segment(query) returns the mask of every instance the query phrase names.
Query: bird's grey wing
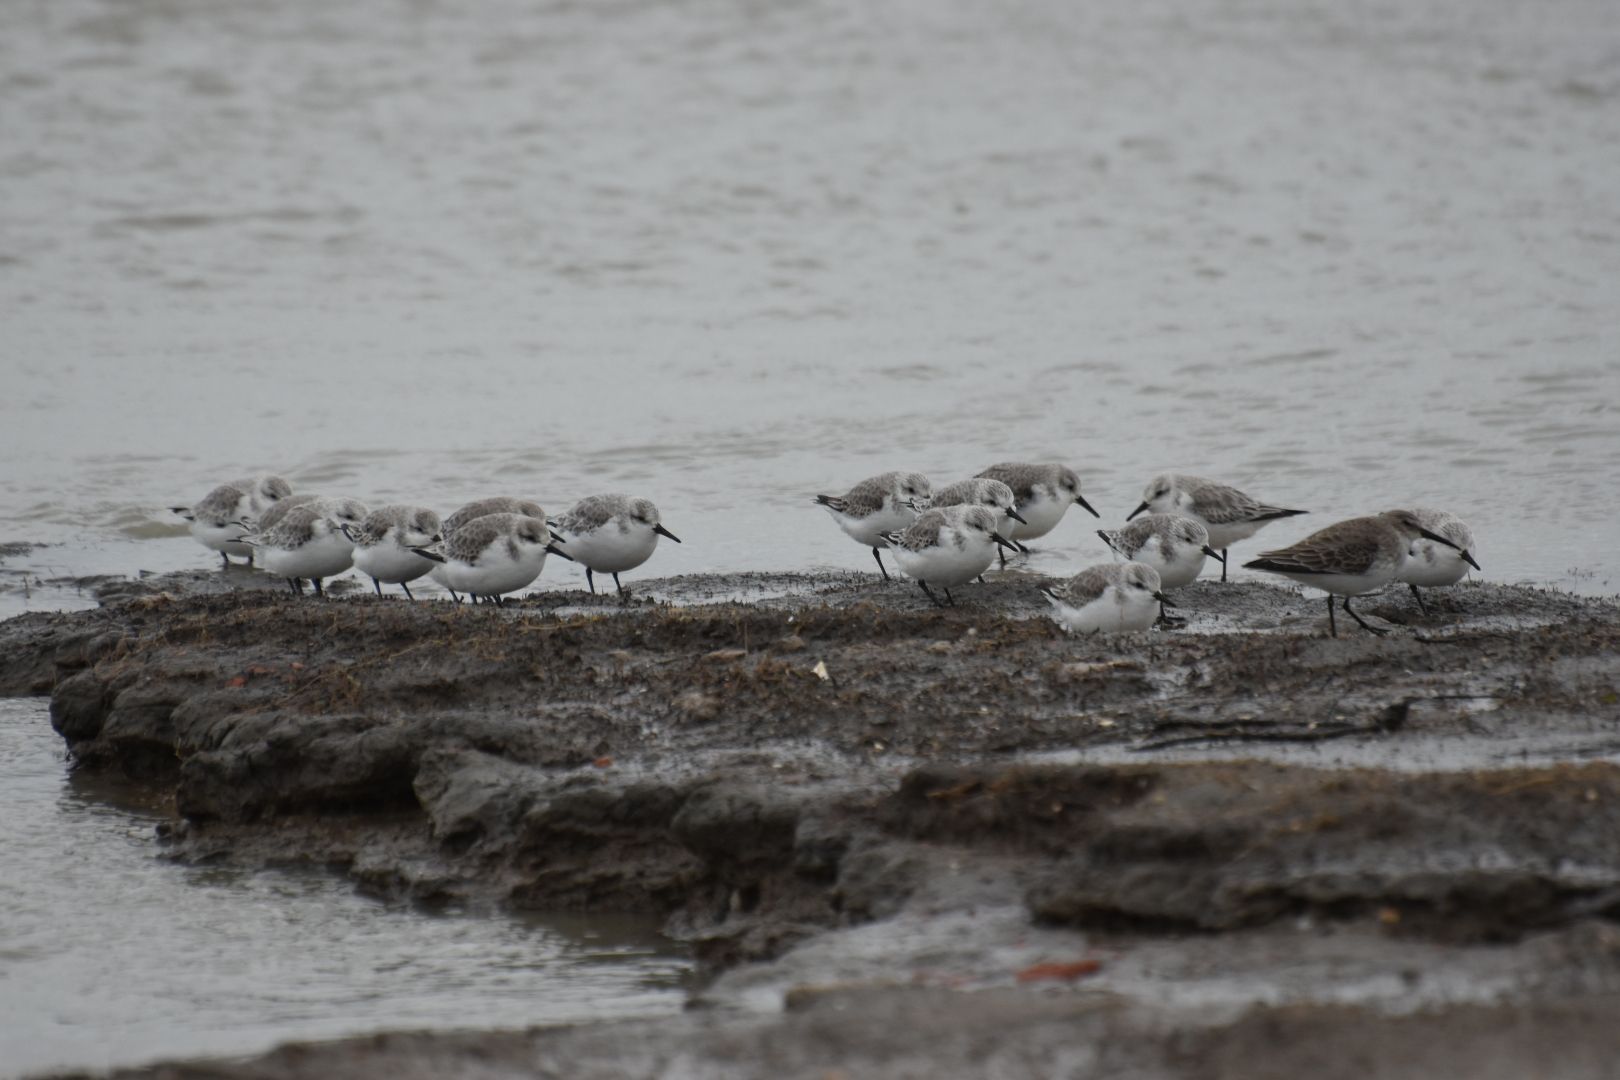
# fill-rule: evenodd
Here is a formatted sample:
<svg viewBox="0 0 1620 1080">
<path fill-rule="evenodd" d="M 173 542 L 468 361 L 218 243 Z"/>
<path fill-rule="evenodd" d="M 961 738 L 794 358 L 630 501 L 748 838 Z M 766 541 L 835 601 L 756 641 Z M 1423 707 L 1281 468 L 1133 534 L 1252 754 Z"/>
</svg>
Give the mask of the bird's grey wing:
<svg viewBox="0 0 1620 1080">
<path fill-rule="evenodd" d="M 940 532 L 945 522 L 945 517 L 941 512 L 931 510 L 923 514 L 900 534 L 900 546 L 911 551 L 923 550 L 938 543 Z"/>
<path fill-rule="evenodd" d="M 594 531 L 606 524 L 624 509 L 622 497 L 600 495 L 587 497 L 574 505 L 558 522 L 559 530 L 569 535 Z"/>
<path fill-rule="evenodd" d="M 1073 607 L 1080 607 L 1100 597 L 1105 590 L 1115 580 L 1107 567 L 1091 567 L 1078 573 L 1055 590 L 1061 599 Z"/>
<path fill-rule="evenodd" d="M 1044 476 L 1039 466 L 1017 463 L 998 463 L 977 474 L 977 478 L 995 479 L 1007 484 L 1012 491 L 1017 502 L 1021 504 L 1029 500 L 1033 493 L 1033 485 Z"/>
</svg>

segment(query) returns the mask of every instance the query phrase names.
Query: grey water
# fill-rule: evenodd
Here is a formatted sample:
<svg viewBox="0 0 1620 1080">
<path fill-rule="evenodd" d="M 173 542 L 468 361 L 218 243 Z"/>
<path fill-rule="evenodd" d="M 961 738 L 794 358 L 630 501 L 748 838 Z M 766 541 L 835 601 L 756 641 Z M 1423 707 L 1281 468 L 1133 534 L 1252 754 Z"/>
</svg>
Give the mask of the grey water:
<svg viewBox="0 0 1620 1080">
<path fill-rule="evenodd" d="M 1108 524 L 1120 520 L 1159 469 L 1204 473 L 1311 512 L 1257 538 L 1286 543 L 1338 517 L 1410 503 L 1451 508 L 1473 523 L 1487 579 L 1616 592 L 1620 449 L 1620 25 L 1608 0 L 1551 0 L 1545 5 L 1238 0 L 990 5 L 952 0 L 628 3 L 400 0 L 226 6 L 195 1 L 27 0 L 7 5 L 0 42 L 0 540 L 56 544 L 7 560 L 2 612 L 92 602 L 55 579 L 212 565 L 166 510 L 236 476 L 273 469 L 304 489 L 451 508 L 472 497 L 512 491 L 556 508 L 603 489 L 650 495 L 684 545 L 664 544 L 642 574 L 870 565 L 808 499 L 897 466 L 948 480 L 1007 459 L 1070 461 Z M 1079 513 L 1051 536 L 1033 567 L 1062 574 L 1106 555 Z M 549 566 L 538 587 L 578 587 L 580 571 Z"/>
<path fill-rule="evenodd" d="M 0 699 L 0 974 L 0 1078 L 68 1068 L 103 1068 L 165 1058 L 246 1054 L 289 1040 L 322 1039 L 378 1030 L 493 1029 L 674 1013 L 683 1007 L 686 956 L 642 920 L 610 917 L 519 917 L 485 912 L 434 913 L 368 900 L 335 875 L 319 872 L 252 872 L 218 867 L 177 865 L 161 858 L 153 827 L 162 814 L 140 791 L 66 770 L 61 742 L 51 730 L 42 700 Z"/>
</svg>

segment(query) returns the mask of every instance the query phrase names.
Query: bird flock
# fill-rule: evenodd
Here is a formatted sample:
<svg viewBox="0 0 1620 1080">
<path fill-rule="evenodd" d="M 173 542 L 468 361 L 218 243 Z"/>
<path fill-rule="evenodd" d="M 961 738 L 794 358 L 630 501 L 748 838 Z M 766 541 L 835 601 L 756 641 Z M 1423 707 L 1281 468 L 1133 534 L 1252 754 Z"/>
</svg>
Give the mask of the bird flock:
<svg viewBox="0 0 1620 1080">
<path fill-rule="evenodd" d="M 323 580 L 354 567 L 370 577 L 379 596 L 384 584 L 399 585 L 413 600 L 408 583 L 429 575 L 460 601 L 462 594 L 499 605 L 504 596 L 527 587 L 541 575 L 548 554 L 583 564 L 591 592 L 595 593 L 594 573 L 610 573 L 621 596 L 627 595 L 618 575 L 647 562 L 661 537 L 680 542 L 661 522 L 655 505 L 646 499 L 614 494 L 586 497 L 557 518 L 549 518 L 536 502 L 497 496 L 467 504 L 446 518 L 423 506 L 391 505 L 370 509 L 358 499 L 293 492 L 287 481 L 276 475 L 219 485 L 194 506 L 170 508 L 188 521 L 192 538 L 219 554 L 227 569 L 233 555 L 287 580 L 293 592 L 301 594 L 306 580 L 320 596 Z"/>
<path fill-rule="evenodd" d="M 549 554 L 582 564 L 593 594 L 596 574 L 610 574 L 621 597 L 628 595 L 618 575 L 646 563 L 663 537 L 679 543 L 650 500 L 615 494 L 589 496 L 553 519 L 532 501 L 506 497 L 480 499 L 443 518 L 424 506 L 390 505 L 371 510 L 358 499 L 299 493 L 279 476 L 265 476 L 218 486 L 193 506 L 171 508 L 189 522 L 191 535 L 229 566 L 232 556 L 255 562 L 302 594 L 305 580 L 321 595 L 323 580 L 354 567 L 371 578 L 377 591 L 429 576 L 459 599 L 497 603 L 538 579 Z M 955 605 L 952 589 L 981 578 L 995 560 L 1029 551 L 1026 542 L 1048 535 L 1075 504 L 1101 518 L 1082 493 L 1079 474 L 1063 464 L 1002 463 L 936 490 L 923 473 L 892 471 L 862 481 L 843 494 L 814 496 L 846 535 L 871 551 L 885 581 L 890 577 L 882 552 L 938 606 Z M 1272 522 L 1307 512 L 1266 503 L 1228 485 L 1183 473 L 1154 476 L 1121 528 L 1097 530 L 1117 562 L 1093 566 L 1043 591 L 1060 626 L 1073 633 L 1130 632 L 1178 622 L 1166 593 L 1193 582 L 1213 557 L 1227 581 L 1228 549 Z M 1350 599 L 1402 581 L 1427 613 L 1420 587 L 1450 586 L 1478 567 L 1468 526 L 1453 514 L 1429 509 L 1399 509 L 1337 522 L 1286 548 L 1266 551 L 1244 565 L 1325 591 L 1330 633 L 1337 637 L 1334 597 L 1358 626 L 1381 635 L 1350 606 Z"/>
<path fill-rule="evenodd" d="M 1078 474 L 1061 464 L 1002 463 L 934 492 L 922 473 L 890 472 L 864 480 L 842 496 L 815 496 L 847 536 L 870 548 L 886 579 L 882 550 L 889 549 L 902 572 L 914 579 L 936 605 L 955 604 L 950 589 L 979 578 L 998 556 L 1005 565 L 1006 550 L 1027 551 L 1023 541 L 1049 534 L 1073 504 L 1101 517 L 1082 495 Z M 1086 568 L 1067 581 L 1043 590 L 1057 622 L 1070 632 L 1131 632 L 1174 621 L 1165 592 L 1191 583 L 1203 571 L 1207 557 L 1219 560 L 1226 581 L 1229 546 L 1248 538 L 1273 521 L 1306 513 L 1264 502 L 1228 485 L 1189 475 L 1168 473 L 1153 477 L 1122 529 L 1097 531 L 1118 562 Z M 1286 548 L 1266 552 L 1244 565 L 1324 590 L 1327 595 L 1330 634 L 1337 636 L 1333 597 L 1361 627 L 1377 635 L 1386 632 L 1361 620 L 1348 601 L 1399 580 L 1408 584 L 1419 605 L 1427 610 L 1418 587 L 1453 585 L 1478 564 L 1471 553 L 1473 538 L 1466 524 L 1448 512 L 1400 509 L 1335 523 Z"/>
</svg>

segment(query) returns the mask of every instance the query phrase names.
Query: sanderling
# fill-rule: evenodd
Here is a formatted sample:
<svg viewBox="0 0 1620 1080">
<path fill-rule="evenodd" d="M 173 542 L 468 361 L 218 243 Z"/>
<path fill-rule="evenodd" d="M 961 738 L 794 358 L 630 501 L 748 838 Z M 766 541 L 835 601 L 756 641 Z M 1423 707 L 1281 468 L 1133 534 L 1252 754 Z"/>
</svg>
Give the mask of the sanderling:
<svg viewBox="0 0 1620 1080">
<path fill-rule="evenodd" d="M 1126 517 L 1128 521 L 1144 511 L 1182 515 L 1195 518 L 1207 528 L 1210 546 L 1220 552 L 1217 557 L 1222 567 L 1221 581 L 1227 580 L 1227 550 L 1231 544 L 1250 537 L 1271 521 L 1308 512 L 1268 505 L 1232 487 L 1199 477 L 1169 473 L 1156 476 L 1145 488 L 1142 503 Z"/>
<path fill-rule="evenodd" d="M 1071 505 L 1078 504 L 1095 516 L 1101 516 L 1082 496 L 1079 477 L 1075 471 L 1060 464 L 998 463 L 981 472 L 978 477 L 998 480 L 1006 484 L 1013 492 L 1017 511 L 1025 520 L 1012 528 L 1009 539 L 1020 541 L 1038 538 L 1052 532 Z"/>
<path fill-rule="evenodd" d="M 261 475 L 261 476 L 232 481 L 231 485 L 244 492 L 248 498 L 244 511 L 248 516 L 256 518 L 267 510 L 292 494 L 290 484 L 283 478 L 273 475 Z"/>
<path fill-rule="evenodd" d="M 465 522 L 453 534 L 447 533 L 439 544 L 415 549 L 416 553 L 441 564 L 434 569 L 434 578 L 455 594 L 465 592 L 476 599 L 481 597 L 499 605 L 503 595 L 526 587 L 540 576 L 548 552 L 568 557 L 554 545 L 548 526 L 542 518 L 510 513 L 496 513 L 481 516 Z"/>
<path fill-rule="evenodd" d="M 930 583 L 943 587 L 947 602 L 955 606 L 949 587 L 970 581 L 988 569 L 999 546 L 1012 546 L 996 529 L 1002 517 L 987 507 L 958 505 L 927 510 L 903 531 L 891 531 L 883 536 L 902 571 L 914 579 L 937 606 L 943 606 L 930 589 Z"/>
<path fill-rule="evenodd" d="M 230 567 L 230 555 L 243 556 L 251 566 L 253 559 L 253 546 L 242 542 L 242 537 L 250 530 L 247 518 L 248 494 L 237 487 L 226 483 L 215 488 L 192 507 L 170 507 L 171 511 L 188 521 L 191 536 L 207 548 L 220 553 L 225 567 Z"/>
<path fill-rule="evenodd" d="M 359 526 L 340 525 L 346 535 L 354 543 L 353 558 L 355 567 L 372 578 L 377 594 L 382 595 L 382 583 L 399 584 L 409 598 L 414 599 L 408 583 L 428 573 L 436 563 L 413 550 L 439 542 L 441 523 L 437 514 L 430 509 L 404 505 L 389 505 L 371 511 Z"/>
<path fill-rule="evenodd" d="M 339 523 L 315 505 L 294 506 L 270 527 L 259 531 L 247 539 L 258 549 L 262 567 L 269 573 L 286 578 L 294 592 L 302 593 L 302 579 L 311 580 L 316 595 L 323 595 L 323 579 L 342 573 L 350 568 L 353 562 L 353 543 L 341 530 Z"/>
<path fill-rule="evenodd" d="M 977 477 L 950 484 L 934 492 L 929 502 L 931 509 L 957 505 L 982 505 L 999 512 L 1016 524 L 1002 523 L 1001 531 L 1005 538 L 1018 526 L 1028 523 L 1017 508 L 1015 497 L 1012 488 L 1002 481 L 985 477 Z"/>
<path fill-rule="evenodd" d="M 369 511 L 364 503 L 352 497 L 326 496 L 313 493 L 300 493 L 284 497 L 266 510 L 252 522 L 255 531 L 266 531 L 273 528 L 294 508 L 304 506 L 317 509 L 332 519 L 336 525 L 358 528 L 364 521 Z"/>
<path fill-rule="evenodd" d="M 1131 632 L 1150 629 L 1163 606 L 1174 606 L 1163 596 L 1158 571 L 1144 563 L 1128 562 L 1121 564 L 1105 564 L 1089 567 L 1067 581 L 1041 590 L 1053 607 L 1053 617 L 1067 632 Z"/>
<path fill-rule="evenodd" d="M 1406 557 L 1396 575 L 1396 580 L 1407 584 L 1423 612 L 1427 615 L 1427 608 L 1418 587 L 1450 586 L 1465 577 L 1470 565 L 1477 566 L 1472 557 L 1474 538 L 1467 524 L 1451 513 L 1434 509 L 1414 508 L 1411 513 L 1422 527 L 1446 538 L 1454 547 L 1440 544 L 1421 536 L 1410 542 Z"/>
<path fill-rule="evenodd" d="M 1421 537 L 1460 551 L 1462 560 L 1478 568 L 1471 555 L 1446 537 L 1424 527 L 1412 511 L 1396 510 L 1373 516 L 1353 518 L 1329 526 L 1282 550 L 1263 552 L 1260 558 L 1246 563 L 1244 567 L 1279 574 L 1306 585 L 1326 591 L 1331 636 L 1337 637 L 1332 595 L 1340 595 L 1343 609 L 1363 628 L 1378 635 L 1388 632 L 1365 623 L 1349 605 L 1349 598 L 1377 590 L 1395 579 L 1412 541 Z"/>
<path fill-rule="evenodd" d="M 864 480 L 842 496 L 816 495 L 815 501 L 826 508 L 842 530 L 860 544 L 871 548 L 885 580 L 890 579 L 878 549 L 887 546 L 883 537 L 885 533 L 905 528 L 917 520 L 920 504 L 931 496 L 931 485 L 923 474 L 892 471 Z"/>
<path fill-rule="evenodd" d="M 1152 567 L 1158 573 L 1161 591 L 1182 587 L 1196 579 L 1204 566 L 1206 556 L 1216 555 L 1208 542 L 1208 530 L 1197 520 L 1186 516 L 1167 514 L 1151 514 L 1133 521 L 1120 530 L 1098 530 L 1097 534 L 1110 548 L 1119 563 L 1135 562 Z M 1160 619 L 1168 618 L 1161 609 Z"/>
<path fill-rule="evenodd" d="M 570 558 L 584 566 L 590 591 L 595 594 L 593 572 L 610 573 L 621 596 L 627 595 L 617 575 L 642 564 L 651 556 L 661 535 L 679 543 L 680 539 L 661 524 L 658 510 L 650 500 L 617 494 L 586 497 L 549 525 Z"/>
<path fill-rule="evenodd" d="M 441 531 L 446 538 L 452 536 L 461 526 L 474 519 L 492 514 L 515 514 L 545 520 L 545 513 L 537 503 L 511 497 L 497 496 L 477 500 L 462 506 L 443 520 Z"/>
</svg>

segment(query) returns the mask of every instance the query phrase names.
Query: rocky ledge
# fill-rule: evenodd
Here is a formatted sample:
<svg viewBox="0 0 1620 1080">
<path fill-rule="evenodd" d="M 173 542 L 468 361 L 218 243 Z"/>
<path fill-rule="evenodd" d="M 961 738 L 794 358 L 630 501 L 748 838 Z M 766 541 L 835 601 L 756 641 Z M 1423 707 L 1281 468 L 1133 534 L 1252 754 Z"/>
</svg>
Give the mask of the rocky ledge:
<svg viewBox="0 0 1620 1080">
<path fill-rule="evenodd" d="M 235 1076 L 528 1075 L 695 1075 L 1074 1076 L 1602 1075 L 1620 1049 L 1609 1013 L 1620 979 L 1620 607 L 1512 586 L 1467 585 L 1436 596 L 1427 617 L 1396 592 L 1360 605 L 1395 632 L 1326 639 L 1319 605 L 1274 586 L 1201 584 L 1186 591 L 1187 630 L 1077 641 L 1034 614 L 1032 583 L 1011 575 L 973 592 L 973 605 L 934 611 L 911 589 L 852 576 L 795 575 L 653 581 L 657 604 L 548 592 L 505 610 L 354 596 L 322 602 L 262 591 L 219 591 L 202 578 L 153 579 L 91 611 L 0 623 L 0 690 L 52 694 L 52 718 L 80 769 L 116 769 L 173 795 L 168 849 L 179 859 L 328 864 L 375 893 L 432 903 L 469 896 L 521 907 L 657 912 L 694 949 L 706 976 L 690 1014 L 671 1020 L 495 1035 L 401 1035 L 280 1051 L 253 1062 L 161 1068 L 142 1075 Z"/>
</svg>

